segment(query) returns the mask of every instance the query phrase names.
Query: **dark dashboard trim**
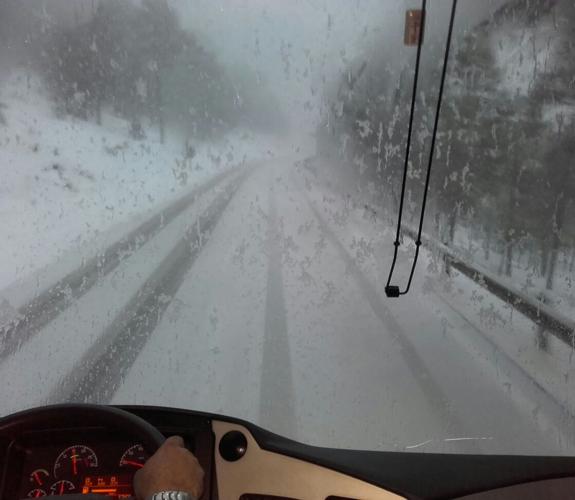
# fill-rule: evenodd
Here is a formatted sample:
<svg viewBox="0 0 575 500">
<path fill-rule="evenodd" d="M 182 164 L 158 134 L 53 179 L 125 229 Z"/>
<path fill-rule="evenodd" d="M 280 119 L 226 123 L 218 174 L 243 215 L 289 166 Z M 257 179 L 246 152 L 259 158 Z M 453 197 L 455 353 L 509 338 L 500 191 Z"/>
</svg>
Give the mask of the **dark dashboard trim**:
<svg viewBox="0 0 575 500">
<path fill-rule="evenodd" d="M 220 415 L 182 409 L 148 406 L 117 406 L 147 420 L 154 413 L 175 414 L 199 417 L 242 425 L 249 430 L 262 449 L 299 459 L 337 471 L 367 482 L 411 499 L 449 499 L 518 484 L 558 478 L 575 477 L 575 457 L 520 456 L 516 455 L 474 455 L 346 450 L 316 447 L 299 443 L 272 433 L 243 420 Z"/>
</svg>

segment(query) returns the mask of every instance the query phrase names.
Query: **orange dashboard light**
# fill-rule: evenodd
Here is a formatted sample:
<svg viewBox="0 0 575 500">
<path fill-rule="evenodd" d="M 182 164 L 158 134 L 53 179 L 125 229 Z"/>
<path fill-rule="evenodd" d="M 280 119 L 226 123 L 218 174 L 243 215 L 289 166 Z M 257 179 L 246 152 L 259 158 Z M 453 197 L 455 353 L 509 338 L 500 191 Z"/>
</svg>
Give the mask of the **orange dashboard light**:
<svg viewBox="0 0 575 500">
<path fill-rule="evenodd" d="M 105 495 L 116 498 L 128 498 L 133 494 L 131 476 L 129 475 L 124 476 L 111 475 L 107 476 L 86 476 L 84 482 L 82 489 L 82 494 L 98 494 Z"/>
</svg>

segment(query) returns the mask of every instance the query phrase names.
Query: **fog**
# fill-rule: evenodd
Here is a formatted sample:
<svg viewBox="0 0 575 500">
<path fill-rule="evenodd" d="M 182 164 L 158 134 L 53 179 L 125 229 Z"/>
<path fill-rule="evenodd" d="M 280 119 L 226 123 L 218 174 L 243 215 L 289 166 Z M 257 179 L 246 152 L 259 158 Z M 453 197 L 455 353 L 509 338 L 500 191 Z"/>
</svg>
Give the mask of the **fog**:
<svg viewBox="0 0 575 500">
<path fill-rule="evenodd" d="M 575 441 L 566 409 L 575 416 L 572 361 L 575 254 L 575 97 L 575 5 L 572 0 L 459 0 L 434 153 L 429 155 L 452 0 L 429 0 L 408 162 L 406 157 L 417 47 L 404 45 L 405 10 L 421 6 L 418 0 L 0 0 L 0 312 L 0 378 L 18 381 L 0 388 L 3 412 L 48 402 L 163 404 L 231 414 L 298 440 L 331 446 L 525 454 L 572 451 Z M 406 284 L 418 242 L 422 247 L 411 291 L 392 301 L 384 290 L 396 244 L 399 248 L 394 284 Z M 395 240 L 400 205 L 404 207 L 400 241 Z M 483 436 L 480 449 L 460 437 Z M 418 234 L 423 194 L 429 194 Z"/>
<path fill-rule="evenodd" d="M 321 94 L 325 83 L 344 71 L 349 61 L 355 59 L 380 33 L 393 26 L 394 17 L 384 1 L 374 0 L 356 3 L 350 10 L 350 2 L 343 0 L 326 2 L 322 1 L 269 2 L 257 1 L 199 1 L 174 3 L 182 14 L 183 23 L 190 26 L 209 42 L 222 61 L 231 64 L 247 65 L 255 69 L 260 77 L 268 81 L 281 100 L 284 110 L 291 114 L 292 123 L 304 128 L 306 132 L 312 131 L 318 123 Z"/>
<path fill-rule="evenodd" d="M 366 59 L 366 54 L 386 51 L 385 63 L 390 72 L 397 72 L 414 61 L 410 55 L 414 50 L 403 51 L 404 10 L 422 6 L 418 0 L 364 0 L 360 1 L 334 0 L 300 0 L 288 1 L 242 0 L 169 0 L 170 5 L 177 11 L 182 27 L 197 36 L 208 50 L 235 76 L 234 70 L 245 68 L 255 72 L 259 83 L 267 85 L 278 99 L 283 112 L 300 138 L 313 133 L 319 122 L 326 89 L 347 72 L 354 61 Z M 68 27 L 89 20 L 99 5 L 99 0 L 24 0 L 21 4 L 30 16 L 41 19 L 44 27 L 57 23 Z M 459 2 L 456 36 L 463 34 L 479 23 L 505 1 L 491 0 L 487 2 Z M 429 25 L 426 35 L 434 57 L 442 50 L 450 0 L 442 0 L 429 3 Z M 13 29 L 20 19 L 13 23 L 5 14 L 3 35 L 12 30 L 12 35 L 5 45 L 3 60 L 9 58 L 11 49 L 18 54 L 21 46 L 26 46 L 27 31 Z"/>
<path fill-rule="evenodd" d="M 404 15 L 405 9 L 420 8 L 421 2 L 414 0 L 364 0 L 360 1 L 338 0 L 301 0 L 279 1 L 253 0 L 170 0 L 181 15 L 182 24 L 200 36 L 226 65 L 247 65 L 257 71 L 259 76 L 269 82 L 281 101 L 284 111 L 290 115 L 292 126 L 296 125 L 299 132 L 310 133 L 316 128 L 326 87 L 348 70 L 350 62 L 366 56 L 366 51 L 385 46 L 386 54 L 398 54 L 403 44 Z M 491 0 L 487 2 L 459 2 L 457 33 L 462 34 L 484 19 L 505 0 Z M 435 45 L 443 43 L 445 24 L 451 0 L 431 1 L 429 36 Z M 401 56 L 385 61 L 390 68 L 397 69 L 406 63 Z"/>
</svg>

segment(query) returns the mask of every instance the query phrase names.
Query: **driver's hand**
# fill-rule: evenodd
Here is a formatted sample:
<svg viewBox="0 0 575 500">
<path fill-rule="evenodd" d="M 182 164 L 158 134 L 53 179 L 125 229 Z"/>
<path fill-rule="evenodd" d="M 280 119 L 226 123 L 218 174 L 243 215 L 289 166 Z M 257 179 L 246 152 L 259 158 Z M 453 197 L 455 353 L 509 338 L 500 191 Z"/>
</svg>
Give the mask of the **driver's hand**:
<svg viewBox="0 0 575 500">
<path fill-rule="evenodd" d="M 166 440 L 153 456 L 148 459 L 143 468 L 136 473 L 134 479 L 134 491 L 138 500 L 146 500 L 149 496 L 159 492 L 172 490 L 188 492 L 195 498 L 199 498 L 203 491 L 203 484 L 204 472 L 195 456 L 185 448 L 183 439 L 178 436 L 172 436 Z"/>
</svg>

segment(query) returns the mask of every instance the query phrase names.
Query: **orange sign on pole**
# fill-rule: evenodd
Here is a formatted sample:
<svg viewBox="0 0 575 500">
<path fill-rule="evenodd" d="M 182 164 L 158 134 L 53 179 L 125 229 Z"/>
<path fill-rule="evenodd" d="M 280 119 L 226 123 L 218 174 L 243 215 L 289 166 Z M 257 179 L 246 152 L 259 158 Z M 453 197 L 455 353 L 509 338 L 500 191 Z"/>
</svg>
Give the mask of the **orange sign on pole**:
<svg viewBox="0 0 575 500">
<path fill-rule="evenodd" d="M 422 10 L 418 9 L 412 9 L 406 11 L 405 27 L 404 36 L 404 44 L 408 46 L 417 46 L 419 41 L 420 33 L 420 29 L 422 29 Z"/>
</svg>

